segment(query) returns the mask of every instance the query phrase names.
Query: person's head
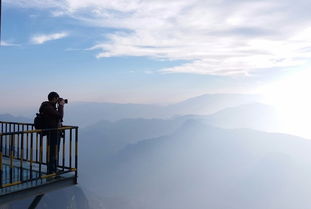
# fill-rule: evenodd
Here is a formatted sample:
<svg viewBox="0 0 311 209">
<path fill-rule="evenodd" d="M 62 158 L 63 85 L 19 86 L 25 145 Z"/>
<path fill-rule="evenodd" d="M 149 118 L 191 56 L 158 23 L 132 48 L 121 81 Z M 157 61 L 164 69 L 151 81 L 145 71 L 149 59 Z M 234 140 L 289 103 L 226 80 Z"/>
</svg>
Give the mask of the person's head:
<svg viewBox="0 0 311 209">
<path fill-rule="evenodd" d="M 54 92 L 50 92 L 48 95 L 48 101 L 53 103 L 57 103 L 57 102 L 59 98 L 59 97 L 58 93 Z"/>
</svg>

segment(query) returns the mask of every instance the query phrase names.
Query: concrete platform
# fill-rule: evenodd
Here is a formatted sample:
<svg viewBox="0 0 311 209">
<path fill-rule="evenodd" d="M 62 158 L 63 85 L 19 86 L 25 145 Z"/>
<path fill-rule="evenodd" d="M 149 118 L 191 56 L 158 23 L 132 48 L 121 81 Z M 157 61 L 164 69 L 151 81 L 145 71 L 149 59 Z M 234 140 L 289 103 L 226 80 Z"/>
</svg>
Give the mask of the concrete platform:
<svg viewBox="0 0 311 209">
<path fill-rule="evenodd" d="M 57 176 L 46 177 L 46 165 L 41 167 L 41 175 L 39 171 L 39 166 L 33 163 L 33 168 L 31 173 L 29 167 L 29 163 L 25 163 L 22 168 L 18 167 L 13 167 L 11 170 L 7 159 L 6 162 L 3 166 L 3 176 L 2 185 L 18 183 L 21 179 L 25 182 L 14 185 L 8 186 L 4 188 L 0 188 L 0 205 L 3 204 L 20 199 L 24 199 L 29 197 L 33 197 L 42 194 L 55 190 L 66 187 L 76 184 L 76 179 L 75 172 L 64 173 Z M 9 176 L 12 171 L 12 178 Z M 43 179 L 39 176 L 45 176 Z"/>
</svg>

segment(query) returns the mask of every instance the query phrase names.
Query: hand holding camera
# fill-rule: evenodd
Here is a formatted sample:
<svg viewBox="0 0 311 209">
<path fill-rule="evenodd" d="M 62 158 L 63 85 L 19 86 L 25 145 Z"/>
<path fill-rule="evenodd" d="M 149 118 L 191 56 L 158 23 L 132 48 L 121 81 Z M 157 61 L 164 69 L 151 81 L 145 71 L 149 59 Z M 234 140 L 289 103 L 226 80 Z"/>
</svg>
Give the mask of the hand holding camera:
<svg viewBox="0 0 311 209">
<path fill-rule="evenodd" d="M 58 100 L 58 104 L 63 106 L 63 105 L 68 103 L 68 99 L 59 98 Z"/>
</svg>

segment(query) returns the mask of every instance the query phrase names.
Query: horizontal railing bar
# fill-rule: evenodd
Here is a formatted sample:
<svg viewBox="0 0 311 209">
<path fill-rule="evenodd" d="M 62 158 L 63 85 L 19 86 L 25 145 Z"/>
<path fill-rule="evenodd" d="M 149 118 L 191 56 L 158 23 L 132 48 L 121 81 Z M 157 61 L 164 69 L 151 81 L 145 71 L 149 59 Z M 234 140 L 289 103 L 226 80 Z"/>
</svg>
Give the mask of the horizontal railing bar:
<svg viewBox="0 0 311 209">
<path fill-rule="evenodd" d="M 61 130 L 67 130 L 76 129 L 79 127 L 77 126 L 63 126 L 59 128 L 47 129 L 42 129 L 30 130 L 14 132 L 10 132 L 0 133 L 0 136 L 13 135 L 19 134 L 36 133 L 40 133 L 52 131 Z"/>
<path fill-rule="evenodd" d="M 34 126 L 34 124 L 32 123 L 16 122 L 12 122 L 4 121 L 0 121 L 0 125 L 1 123 L 6 124 L 12 124 L 21 125 L 25 125 Z"/>
</svg>

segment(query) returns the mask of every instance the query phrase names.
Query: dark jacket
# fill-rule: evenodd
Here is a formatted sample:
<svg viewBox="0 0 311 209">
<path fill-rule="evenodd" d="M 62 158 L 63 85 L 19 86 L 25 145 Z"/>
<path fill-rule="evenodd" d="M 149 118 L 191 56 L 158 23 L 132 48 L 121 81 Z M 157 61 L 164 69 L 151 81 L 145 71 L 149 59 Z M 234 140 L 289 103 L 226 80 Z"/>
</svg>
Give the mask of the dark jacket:
<svg viewBox="0 0 311 209">
<path fill-rule="evenodd" d="M 58 110 L 56 107 L 56 104 L 54 104 L 48 101 L 46 101 L 41 104 L 39 111 L 43 116 L 44 120 L 44 127 L 47 128 L 59 128 L 62 121 L 64 113 L 62 104 L 58 106 Z"/>
</svg>

